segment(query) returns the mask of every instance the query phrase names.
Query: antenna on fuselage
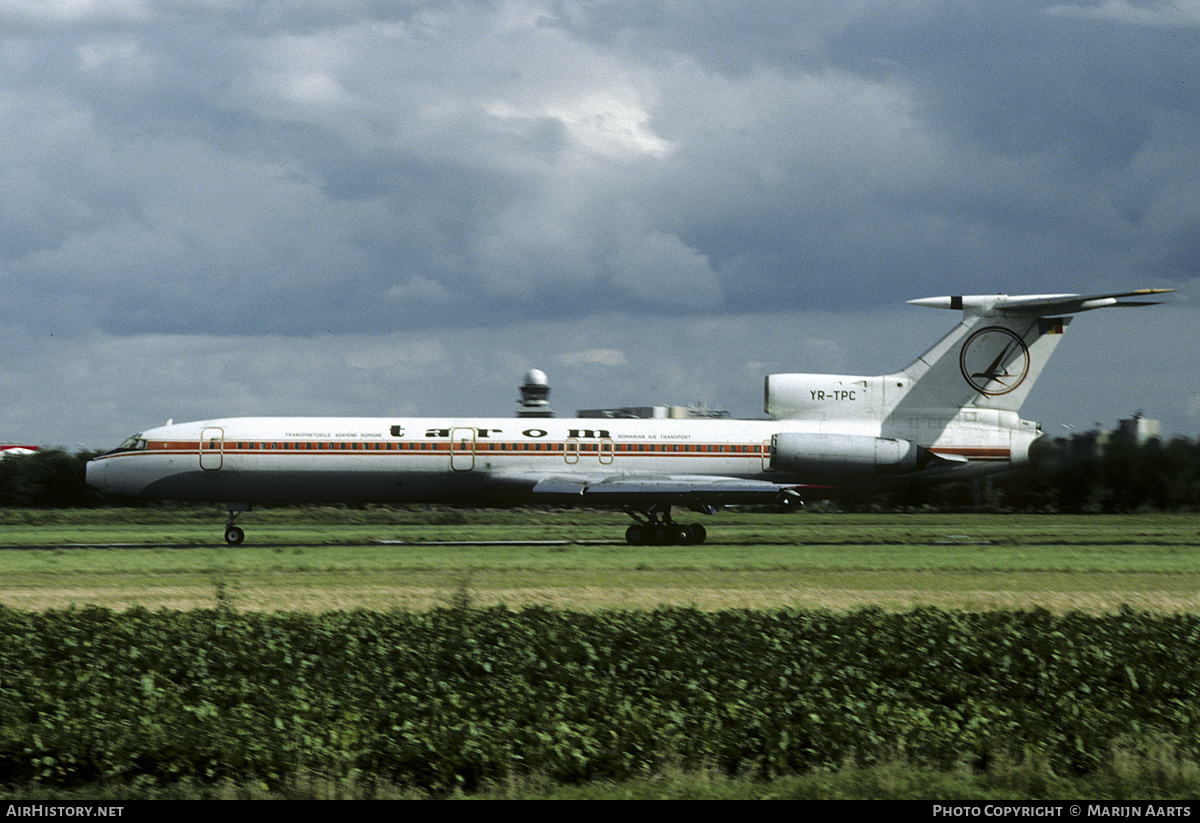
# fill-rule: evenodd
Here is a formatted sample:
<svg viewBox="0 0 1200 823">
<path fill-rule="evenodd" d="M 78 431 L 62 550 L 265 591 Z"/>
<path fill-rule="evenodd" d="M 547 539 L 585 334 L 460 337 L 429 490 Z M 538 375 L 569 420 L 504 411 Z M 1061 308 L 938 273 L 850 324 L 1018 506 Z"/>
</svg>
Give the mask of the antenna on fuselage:
<svg viewBox="0 0 1200 823">
<path fill-rule="evenodd" d="M 541 418 L 554 417 L 554 410 L 550 407 L 548 399 L 550 391 L 547 376 L 542 370 L 532 369 L 525 374 L 523 383 L 520 387 L 521 397 L 519 401 L 520 407 L 517 412 L 517 418 Z"/>
</svg>

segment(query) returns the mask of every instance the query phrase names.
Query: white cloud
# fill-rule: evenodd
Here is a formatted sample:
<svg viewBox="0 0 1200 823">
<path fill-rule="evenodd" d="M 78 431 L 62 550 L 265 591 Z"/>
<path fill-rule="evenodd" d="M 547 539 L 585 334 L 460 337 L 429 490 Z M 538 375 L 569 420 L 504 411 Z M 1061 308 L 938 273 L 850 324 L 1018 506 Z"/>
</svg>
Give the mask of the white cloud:
<svg viewBox="0 0 1200 823">
<path fill-rule="evenodd" d="M 119 22 L 134 23 L 146 21 L 154 15 L 154 0 L 6 0 L 0 7 L 0 21 L 17 24 L 26 23 L 51 24 L 106 23 Z"/>
<path fill-rule="evenodd" d="M 1200 25 L 1200 0 L 1162 0 L 1158 2 L 1134 4 L 1128 0 L 1107 0 L 1099 5 L 1085 6 L 1070 4 L 1052 6 L 1046 11 L 1050 15 L 1089 17 L 1150 26 L 1190 27 Z"/>
<path fill-rule="evenodd" d="M 624 365 L 629 361 L 622 350 L 600 348 L 562 354 L 560 358 L 565 365 L 573 368 L 596 365 L 611 367 Z"/>
<path fill-rule="evenodd" d="M 522 112 L 504 103 L 496 103 L 488 108 L 489 113 L 499 117 L 516 117 L 527 120 L 548 117 L 562 122 L 568 135 L 582 150 L 610 158 L 619 159 L 627 155 L 665 156 L 673 150 L 672 143 L 654 134 L 649 125 L 650 114 L 637 100 L 636 94 L 629 90 L 609 89 L 575 99 L 547 106 L 540 110 Z"/>
<path fill-rule="evenodd" d="M 653 231 L 641 236 L 622 239 L 611 260 L 612 279 L 621 289 L 648 303 L 658 303 L 668 308 L 713 308 L 719 305 L 722 297 L 720 283 L 706 256 L 690 247 L 676 236 L 658 231 Z"/>
</svg>

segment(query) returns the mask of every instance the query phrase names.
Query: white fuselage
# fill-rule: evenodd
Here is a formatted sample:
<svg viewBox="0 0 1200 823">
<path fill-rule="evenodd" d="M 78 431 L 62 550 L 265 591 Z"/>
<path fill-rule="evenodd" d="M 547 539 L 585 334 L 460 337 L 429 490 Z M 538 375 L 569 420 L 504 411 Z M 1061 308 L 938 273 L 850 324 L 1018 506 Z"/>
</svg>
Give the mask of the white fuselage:
<svg viewBox="0 0 1200 823">
<path fill-rule="evenodd" d="M 797 420 L 680 420 L 537 418 L 230 418 L 168 425 L 146 431 L 87 465 L 87 483 L 120 494 L 163 499 L 260 502 L 458 502 L 497 505 L 555 501 L 532 489 L 545 478 L 596 477 L 718 477 L 806 485 L 811 496 L 830 496 L 843 490 L 878 487 L 897 480 L 894 473 L 821 471 L 791 472 L 772 466 L 772 437 L 781 433 L 832 433 L 872 442 L 883 434 L 880 423 L 836 426 Z M 979 420 L 976 413 L 949 408 L 945 416 L 924 416 L 902 424 L 906 439 L 943 458 L 915 474 L 938 480 L 1005 470 L 1025 460 L 1029 445 L 1039 434 L 1035 425 L 1017 419 Z"/>
</svg>

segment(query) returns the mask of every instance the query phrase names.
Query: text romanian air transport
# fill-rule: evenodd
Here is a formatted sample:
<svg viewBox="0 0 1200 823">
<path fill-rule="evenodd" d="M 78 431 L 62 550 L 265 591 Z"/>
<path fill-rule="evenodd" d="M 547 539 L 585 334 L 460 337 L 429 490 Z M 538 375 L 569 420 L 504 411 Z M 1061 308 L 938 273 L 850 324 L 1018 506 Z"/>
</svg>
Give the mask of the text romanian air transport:
<svg viewBox="0 0 1200 823">
<path fill-rule="evenodd" d="M 1074 314 L 1100 307 L 1154 305 L 1141 297 L 1174 290 L 1147 289 L 1099 295 L 949 296 L 909 301 L 914 305 L 963 311 L 961 323 L 905 369 L 889 375 L 775 374 L 765 378 L 765 420 L 535 418 L 228 418 L 166 425 L 139 433 L 86 465 L 86 483 L 103 490 L 146 498 L 223 502 L 229 510 L 224 539 L 234 545 L 245 539 L 234 518 L 257 502 L 450 503 L 489 506 L 536 504 L 611 506 L 623 509 L 636 521 L 625 532 L 630 544 L 703 542 L 705 527 L 674 522 L 673 506 L 709 513 L 726 504 L 795 503 L 851 491 L 881 490 L 905 481 L 944 482 L 1007 470 L 1026 461 L 1041 428 L 1017 413 Z"/>
</svg>

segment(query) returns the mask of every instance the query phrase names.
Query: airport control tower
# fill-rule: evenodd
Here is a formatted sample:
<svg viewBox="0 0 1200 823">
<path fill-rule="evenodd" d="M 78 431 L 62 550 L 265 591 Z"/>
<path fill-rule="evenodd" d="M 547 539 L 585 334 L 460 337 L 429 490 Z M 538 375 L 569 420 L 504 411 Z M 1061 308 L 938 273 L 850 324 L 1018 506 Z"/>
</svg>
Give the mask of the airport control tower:
<svg viewBox="0 0 1200 823">
<path fill-rule="evenodd" d="M 547 376 L 542 370 L 532 369 L 525 374 L 523 383 L 520 387 L 521 399 L 517 402 L 521 405 L 517 412 L 517 418 L 543 418 L 554 417 L 554 411 L 550 406 L 548 400 L 550 389 Z"/>
</svg>

